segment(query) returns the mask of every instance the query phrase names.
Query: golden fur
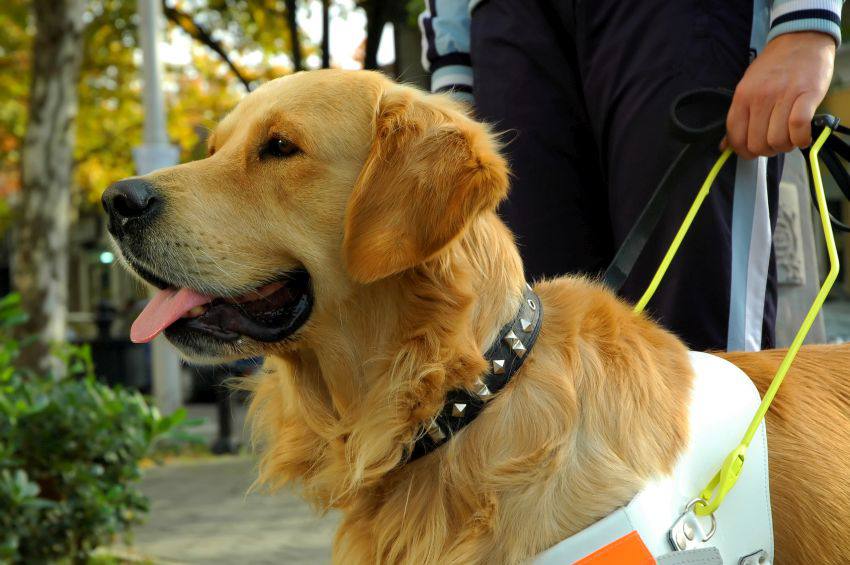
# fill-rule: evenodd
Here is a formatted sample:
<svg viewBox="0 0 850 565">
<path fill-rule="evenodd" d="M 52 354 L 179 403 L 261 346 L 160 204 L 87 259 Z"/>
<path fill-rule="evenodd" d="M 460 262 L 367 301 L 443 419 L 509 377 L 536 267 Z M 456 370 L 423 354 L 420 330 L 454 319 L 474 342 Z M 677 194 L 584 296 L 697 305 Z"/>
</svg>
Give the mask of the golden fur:
<svg viewBox="0 0 850 565">
<path fill-rule="evenodd" d="M 543 326 L 534 351 L 514 379 L 473 422 L 446 445 L 414 463 L 402 463 L 423 422 L 437 414 L 447 390 L 472 384 L 486 368 L 481 353 L 516 310 L 525 278 L 513 238 L 494 211 L 507 192 L 508 173 L 493 134 L 448 97 L 426 94 L 367 72 L 320 71 L 293 75 L 267 84 L 246 98 L 213 133 L 209 158 L 150 175 L 169 203 L 163 226 L 151 243 L 159 252 L 155 267 L 201 290 L 245 291 L 284 268 L 303 265 L 311 272 L 316 299 L 313 315 L 293 341 L 269 346 L 241 342 L 231 355 L 266 354 L 268 370 L 253 383 L 253 433 L 262 454 L 259 482 L 273 488 L 295 484 L 318 509 L 340 508 L 344 518 L 333 547 L 335 563 L 514 563 L 523 562 L 629 501 L 647 479 L 670 470 L 687 438 L 687 414 L 692 376 L 686 350 L 679 340 L 590 280 L 566 277 L 535 285 L 544 306 Z M 848 454 L 850 391 L 847 381 L 850 348 L 837 346 L 804 349 L 769 417 L 770 464 L 778 563 L 850 562 L 850 547 L 841 533 L 850 531 Z M 762 390 L 773 372 L 779 353 L 724 355 L 750 374 Z M 257 160 L 257 149 L 271 133 L 292 139 L 304 153 L 278 163 Z"/>
<path fill-rule="evenodd" d="M 801 349 L 767 415 L 771 500 L 772 505 L 777 563 L 850 563 L 850 516 L 845 505 L 850 488 L 850 393 L 850 345 L 819 345 L 805 347 Z M 786 351 L 772 350 L 758 353 L 724 353 L 718 354 L 738 366 L 752 379 L 762 394 L 766 391 Z"/>
</svg>

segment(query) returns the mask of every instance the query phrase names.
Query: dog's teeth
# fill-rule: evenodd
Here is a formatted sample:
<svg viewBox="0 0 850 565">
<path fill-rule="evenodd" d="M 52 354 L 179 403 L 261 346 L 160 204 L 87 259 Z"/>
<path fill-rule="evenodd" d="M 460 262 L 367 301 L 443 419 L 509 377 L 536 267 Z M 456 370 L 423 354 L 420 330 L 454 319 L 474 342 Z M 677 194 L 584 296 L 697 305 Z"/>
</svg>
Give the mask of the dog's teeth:
<svg viewBox="0 0 850 565">
<path fill-rule="evenodd" d="M 185 317 L 196 317 L 202 315 L 206 310 L 206 306 L 204 305 L 194 307 L 185 313 Z"/>
</svg>

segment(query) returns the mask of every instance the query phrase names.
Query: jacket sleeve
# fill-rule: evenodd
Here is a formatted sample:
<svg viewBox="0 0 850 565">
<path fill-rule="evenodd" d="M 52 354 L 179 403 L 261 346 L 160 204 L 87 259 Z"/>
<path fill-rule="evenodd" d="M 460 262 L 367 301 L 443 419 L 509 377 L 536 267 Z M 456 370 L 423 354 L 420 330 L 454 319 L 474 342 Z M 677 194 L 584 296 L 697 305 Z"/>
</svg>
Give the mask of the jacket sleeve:
<svg viewBox="0 0 850 565">
<path fill-rule="evenodd" d="M 419 18 L 419 22 L 422 35 L 422 66 L 431 73 L 431 91 L 436 92 L 450 91 L 470 101 L 472 95 L 473 79 L 470 55 L 470 25 L 469 0 L 425 0 L 426 8 Z"/>
<path fill-rule="evenodd" d="M 839 46 L 841 42 L 841 31 L 840 27 L 842 6 L 844 0 L 773 0 L 771 4 L 770 17 L 770 30 L 768 36 L 768 42 L 780 34 L 803 31 L 817 31 L 831 35 Z"/>
</svg>

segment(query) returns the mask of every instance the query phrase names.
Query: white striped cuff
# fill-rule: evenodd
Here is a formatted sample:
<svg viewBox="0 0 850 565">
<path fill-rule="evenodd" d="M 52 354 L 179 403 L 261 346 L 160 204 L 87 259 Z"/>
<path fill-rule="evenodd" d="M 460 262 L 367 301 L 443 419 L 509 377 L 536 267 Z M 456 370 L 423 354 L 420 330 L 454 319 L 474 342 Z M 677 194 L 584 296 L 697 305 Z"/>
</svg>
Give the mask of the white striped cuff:
<svg viewBox="0 0 850 565">
<path fill-rule="evenodd" d="M 841 42 L 841 32 L 840 25 L 843 0 L 774 0 L 770 16 L 770 30 L 768 36 L 768 41 L 782 34 L 803 31 L 815 31 L 831 35 L 839 46 Z"/>
<path fill-rule="evenodd" d="M 463 65 L 449 65 L 435 69 L 431 76 L 431 88 L 432 92 L 437 92 L 449 90 L 455 90 L 468 93 L 471 93 L 473 84 L 473 72 L 471 67 Z"/>
</svg>

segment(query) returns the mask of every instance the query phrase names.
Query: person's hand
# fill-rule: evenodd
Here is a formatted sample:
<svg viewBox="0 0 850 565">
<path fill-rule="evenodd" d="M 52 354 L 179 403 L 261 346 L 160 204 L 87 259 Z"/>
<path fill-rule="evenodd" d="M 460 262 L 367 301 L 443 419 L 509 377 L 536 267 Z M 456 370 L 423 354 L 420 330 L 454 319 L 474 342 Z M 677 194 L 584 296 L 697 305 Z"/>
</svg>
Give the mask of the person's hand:
<svg viewBox="0 0 850 565">
<path fill-rule="evenodd" d="M 811 142 L 811 121 L 818 106 L 825 96 L 832 77 L 836 48 L 834 39 L 828 34 L 817 32 L 796 32 L 781 35 L 771 40 L 750 66 L 737 86 L 727 118 L 727 134 L 721 144 L 721 150 L 729 146 L 742 158 L 752 159 L 758 156 L 770 156 L 789 151 L 795 147 L 807 147 Z"/>
</svg>

